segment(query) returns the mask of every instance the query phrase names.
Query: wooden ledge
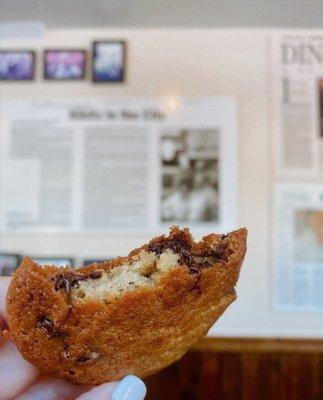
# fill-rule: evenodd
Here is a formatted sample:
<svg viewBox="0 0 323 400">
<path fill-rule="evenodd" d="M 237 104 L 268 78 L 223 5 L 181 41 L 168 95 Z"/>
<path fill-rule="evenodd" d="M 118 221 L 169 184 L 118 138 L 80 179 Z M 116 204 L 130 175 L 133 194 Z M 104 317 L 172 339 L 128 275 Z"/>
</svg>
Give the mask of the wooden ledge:
<svg viewBox="0 0 323 400">
<path fill-rule="evenodd" d="M 219 352 L 224 353 L 228 352 L 241 353 L 323 353 L 323 339 L 305 339 L 299 338 L 295 339 L 285 338 L 254 338 L 250 337 L 234 338 L 210 337 L 205 337 L 191 347 L 191 351 L 214 352 Z"/>
</svg>

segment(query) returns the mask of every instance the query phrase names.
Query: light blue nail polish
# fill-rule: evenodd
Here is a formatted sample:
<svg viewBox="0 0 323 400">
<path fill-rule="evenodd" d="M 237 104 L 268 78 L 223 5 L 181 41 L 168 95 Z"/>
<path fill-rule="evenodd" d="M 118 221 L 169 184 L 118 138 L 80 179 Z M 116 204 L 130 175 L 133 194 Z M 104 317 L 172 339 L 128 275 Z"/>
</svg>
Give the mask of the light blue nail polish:
<svg viewBox="0 0 323 400">
<path fill-rule="evenodd" d="M 133 375 L 129 375 L 122 379 L 118 384 L 113 392 L 112 396 L 112 400 L 144 400 L 146 393 L 146 388 L 144 383 L 140 379 Z"/>
</svg>

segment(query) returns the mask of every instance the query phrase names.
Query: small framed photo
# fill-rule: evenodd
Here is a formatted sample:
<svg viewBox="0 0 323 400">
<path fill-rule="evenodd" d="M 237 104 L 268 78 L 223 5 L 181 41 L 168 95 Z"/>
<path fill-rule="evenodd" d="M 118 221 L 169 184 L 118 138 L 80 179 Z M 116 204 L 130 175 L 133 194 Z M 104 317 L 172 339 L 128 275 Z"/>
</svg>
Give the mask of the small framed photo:
<svg viewBox="0 0 323 400">
<path fill-rule="evenodd" d="M 30 50 L 0 50 L 0 81 L 30 81 L 34 79 L 35 71 L 35 52 Z"/>
<path fill-rule="evenodd" d="M 121 83 L 125 81 L 126 57 L 126 41 L 95 41 L 93 44 L 92 69 L 92 81 L 98 83 Z"/>
<path fill-rule="evenodd" d="M 0 253 L 0 276 L 11 276 L 16 269 L 17 269 L 19 265 L 21 260 L 21 256 L 19 254 L 5 253 Z"/>
<path fill-rule="evenodd" d="M 46 257 L 40 256 L 42 257 L 34 256 L 36 257 L 31 257 L 35 262 L 41 265 L 51 265 L 59 267 L 64 266 L 72 266 L 74 265 L 74 261 L 72 258 L 64 257 L 56 257 L 58 256 L 52 257 Z"/>
<path fill-rule="evenodd" d="M 86 50 L 70 49 L 48 49 L 44 51 L 44 80 L 61 80 L 66 81 L 81 80 L 85 78 L 86 62 Z"/>
</svg>

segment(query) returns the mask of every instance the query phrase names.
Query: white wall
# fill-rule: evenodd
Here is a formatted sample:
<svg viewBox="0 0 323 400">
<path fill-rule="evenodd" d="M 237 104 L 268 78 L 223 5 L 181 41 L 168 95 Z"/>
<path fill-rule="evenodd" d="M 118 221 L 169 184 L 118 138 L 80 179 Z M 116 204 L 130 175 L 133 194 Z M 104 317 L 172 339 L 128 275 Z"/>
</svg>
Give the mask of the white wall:
<svg viewBox="0 0 323 400">
<path fill-rule="evenodd" d="M 7 83 L 2 85 L 2 99 L 17 98 L 94 98 L 151 97 L 172 95 L 185 96 L 209 96 L 222 95 L 235 97 L 238 104 L 239 144 L 239 226 L 247 226 L 249 231 L 248 250 L 238 287 L 238 298 L 212 330 L 210 334 L 223 335 L 317 336 L 322 336 L 323 315 L 277 313 L 272 310 L 272 292 L 273 270 L 270 259 L 272 163 L 270 156 L 270 150 L 272 133 L 270 129 L 271 124 L 268 70 L 269 32 L 261 31 L 203 30 L 68 30 L 62 31 L 47 31 L 43 40 L 8 42 L 5 46 L 36 47 L 80 47 L 89 48 L 93 39 L 122 38 L 128 41 L 128 82 L 123 85 L 93 85 L 89 80 L 78 83 L 61 83 L 45 82 L 39 79 L 32 83 Z M 124 253 L 148 239 L 142 235 L 135 237 L 127 235 L 77 235 L 72 239 L 67 235 L 44 234 L 38 235 L 7 234 L 2 237 L 2 250 L 38 254 L 79 254 L 80 257 Z"/>
<path fill-rule="evenodd" d="M 323 2 L 319 0 L 121 0 L 1 0 L 0 5 L 1 9 L 0 21 L 20 21 L 37 20 L 41 21 L 47 26 L 54 29 L 61 28 L 80 28 L 84 27 L 93 28 L 103 27 L 144 28 L 204 28 L 243 27 L 247 28 L 256 27 L 321 28 L 323 18 Z"/>
</svg>

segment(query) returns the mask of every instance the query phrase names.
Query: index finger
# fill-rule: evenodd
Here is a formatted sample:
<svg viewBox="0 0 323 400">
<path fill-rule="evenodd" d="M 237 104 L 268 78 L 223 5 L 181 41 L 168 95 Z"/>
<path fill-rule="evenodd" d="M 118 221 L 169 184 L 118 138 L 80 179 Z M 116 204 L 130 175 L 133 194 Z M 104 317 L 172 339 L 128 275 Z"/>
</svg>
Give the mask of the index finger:
<svg viewBox="0 0 323 400">
<path fill-rule="evenodd" d="M 7 292 L 11 279 L 10 277 L 0 277 L 0 328 L 4 330 L 7 326 L 7 321 L 6 302 L 6 298 Z"/>
</svg>

